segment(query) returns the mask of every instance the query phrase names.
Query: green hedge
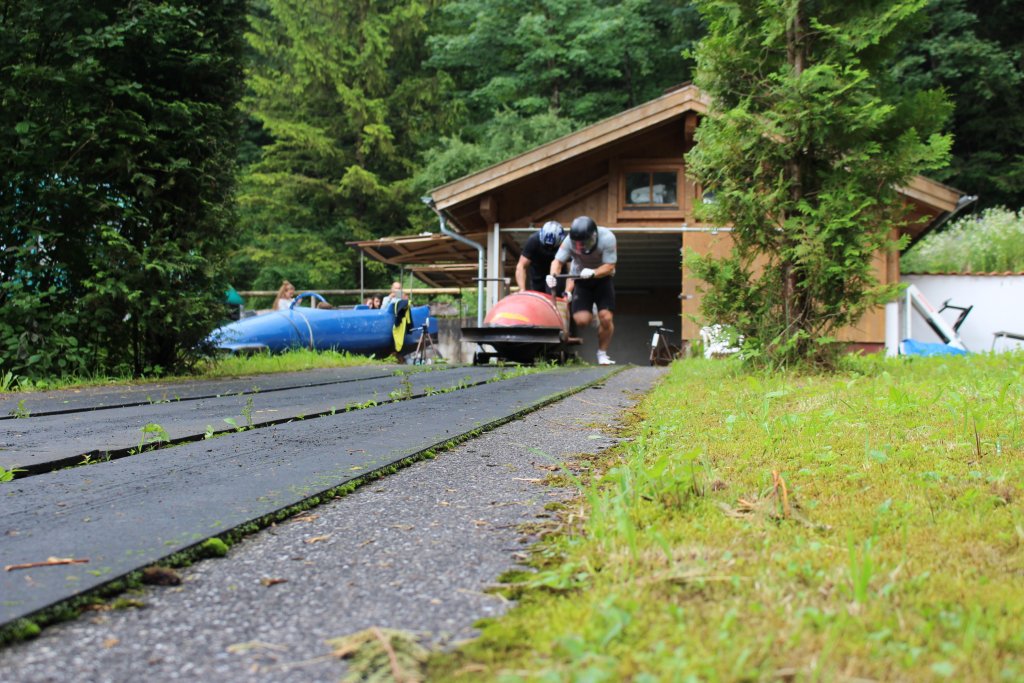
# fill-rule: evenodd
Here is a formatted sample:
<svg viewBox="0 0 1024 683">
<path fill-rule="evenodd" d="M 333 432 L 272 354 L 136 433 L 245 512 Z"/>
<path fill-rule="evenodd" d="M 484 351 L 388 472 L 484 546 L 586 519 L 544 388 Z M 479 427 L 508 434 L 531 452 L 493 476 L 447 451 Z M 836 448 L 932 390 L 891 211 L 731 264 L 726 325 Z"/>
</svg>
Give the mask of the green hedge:
<svg viewBox="0 0 1024 683">
<path fill-rule="evenodd" d="M 244 0 L 150 0 L 86 3 L 69 0 L 10 0 L 0 11 L 0 191 L 0 374 L 29 379 L 80 375 L 162 374 L 189 366 L 201 349 L 201 342 L 224 314 L 221 265 L 235 237 L 231 212 L 242 84 L 242 41 L 247 4 Z"/>
</svg>

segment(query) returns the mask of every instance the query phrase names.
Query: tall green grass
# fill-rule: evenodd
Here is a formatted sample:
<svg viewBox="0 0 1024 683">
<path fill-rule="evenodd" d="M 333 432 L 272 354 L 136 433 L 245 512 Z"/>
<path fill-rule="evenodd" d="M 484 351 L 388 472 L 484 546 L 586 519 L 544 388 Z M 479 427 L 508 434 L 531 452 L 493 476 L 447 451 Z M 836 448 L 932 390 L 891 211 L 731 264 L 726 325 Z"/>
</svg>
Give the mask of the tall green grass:
<svg viewBox="0 0 1024 683">
<path fill-rule="evenodd" d="M 298 349 L 278 354 L 259 353 L 248 355 L 220 355 L 199 363 L 192 374 L 172 377 L 150 377 L 70 376 L 41 380 L 30 380 L 7 373 L 0 376 L 0 392 L 46 390 L 91 386 L 161 382 L 190 379 L 208 379 L 305 370 L 317 368 L 360 366 L 381 363 L 369 358 L 343 352 Z"/>
<path fill-rule="evenodd" d="M 508 615 L 484 626 L 482 637 L 455 654 L 434 658 L 431 680 L 569 681 L 896 680 L 1024 680 L 1024 432 L 1024 355 L 978 356 L 950 359 L 850 359 L 841 375 L 821 376 L 744 374 L 733 362 L 693 360 L 675 364 L 666 380 L 641 405 L 624 443 L 580 474 L 580 497 L 562 522 L 569 532 L 547 540 L 534 556 L 539 572 L 523 585 L 520 604 Z"/>
<path fill-rule="evenodd" d="M 984 210 L 979 216 L 969 216 L 953 222 L 943 231 L 927 236 L 901 257 L 901 269 L 903 273 L 987 272 L 1024 272 L 1024 210 L 1013 211 L 999 207 Z"/>
<path fill-rule="evenodd" d="M 211 378 L 282 372 L 298 371 L 317 368 L 348 367 L 378 364 L 383 362 L 363 356 L 337 351 L 314 351 L 303 349 L 297 349 L 277 354 L 261 353 L 250 355 L 227 355 L 215 357 L 197 367 L 197 376 Z"/>
</svg>

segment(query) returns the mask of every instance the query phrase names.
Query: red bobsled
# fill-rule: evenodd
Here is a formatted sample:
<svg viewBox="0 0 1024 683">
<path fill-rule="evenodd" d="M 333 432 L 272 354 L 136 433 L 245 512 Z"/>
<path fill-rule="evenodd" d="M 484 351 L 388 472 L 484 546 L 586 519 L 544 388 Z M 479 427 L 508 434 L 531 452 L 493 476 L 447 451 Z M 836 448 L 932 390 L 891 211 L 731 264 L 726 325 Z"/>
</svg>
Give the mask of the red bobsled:
<svg viewBox="0 0 1024 683">
<path fill-rule="evenodd" d="M 570 336 L 570 319 L 568 301 L 538 291 L 522 291 L 510 295 L 500 300 L 486 316 L 483 327 L 462 327 L 463 340 L 489 346 L 495 351 L 480 350 L 474 355 L 474 364 L 488 363 L 491 358 L 527 363 L 540 359 L 565 362 L 569 356 L 568 346 L 580 344 L 581 340 Z"/>
</svg>

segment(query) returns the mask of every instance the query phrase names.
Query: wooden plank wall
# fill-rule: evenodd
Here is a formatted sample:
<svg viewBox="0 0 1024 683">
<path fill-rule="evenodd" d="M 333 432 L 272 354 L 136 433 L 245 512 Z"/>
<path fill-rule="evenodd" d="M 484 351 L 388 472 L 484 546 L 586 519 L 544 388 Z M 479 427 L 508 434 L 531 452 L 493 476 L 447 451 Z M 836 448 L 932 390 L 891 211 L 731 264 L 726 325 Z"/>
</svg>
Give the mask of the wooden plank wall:
<svg viewBox="0 0 1024 683">
<path fill-rule="evenodd" d="M 707 285 L 694 277 L 688 268 L 686 254 L 691 250 L 701 254 L 708 254 L 720 258 L 728 255 L 734 243 L 730 234 L 724 231 L 713 234 L 706 232 L 688 232 L 683 234 L 682 317 L 682 339 L 692 341 L 700 339 L 699 330 L 702 325 L 698 323 L 702 318 L 700 307 L 702 296 L 701 290 Z"/>
<path fill-rule="evenodd" d="M 719 257 L 727 256 L 732 248 L 733 241 L 730 233 L 722 232 L 716 234 L 697 232 L 690 232 L 683 235 L 684 260 L 683 267 L 682 294 L 683 338 L 691 341 L 699 339 L 700 325 L 692 319 L 701 320 L 700 302 L 702 298 L 701 290 L 707 285 L 693 277 L 686 265 L 685 252 L 690 250 Z M 885 323 L 884 308 L 878 307 L 868 312 L 855 324 L 842 329 L 838 335 L 839 339 L 859 344 L 885 344 Z M 898 259 L 898 255 L 888 256 L 879 252 L 873 259 L 873 269 L 880 282 L 887 283 L 892 282 L 894 277 L 898 280 L 898 266 L 894 269 L 892 265 L 892 259 Z"/>
</svg>

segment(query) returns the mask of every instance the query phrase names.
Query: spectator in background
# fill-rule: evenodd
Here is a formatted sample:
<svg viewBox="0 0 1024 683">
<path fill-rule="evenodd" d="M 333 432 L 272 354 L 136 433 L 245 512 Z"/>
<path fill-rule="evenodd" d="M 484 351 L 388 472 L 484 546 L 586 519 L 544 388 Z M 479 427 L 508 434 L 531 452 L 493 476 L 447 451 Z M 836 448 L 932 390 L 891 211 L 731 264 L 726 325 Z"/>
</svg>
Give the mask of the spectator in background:
<svg viewBox="0 0 1024 683">
<path fill-rule="evenodd" d="M 382 308 L 382 297 L 378 295 L 374 295 L 371 302 L 370 307 L 373 309 L 378 309 Z"/>
<path fill-rule="evenodd" d="M 271 310 L 276 311 L 281 311 L 288 310 L 291 306 L 295 298 L 296 292 L 295 286 L 287 280 L 283 280 L 272 305 Z M 325 301 L 317 301 L 316 308 L 323 309 L 334 309 L 334 306 Z"/>
<path fill-rule="evenodd" d="M 391 284 L 390 292 L 381 302 L 381 308 L 386 308 L 393 303 L 403 299 L 402 283 L 396 281 Z"/>
<path fill-rule="evenodd" d="M 294 299 L 296 292 L 294 285 L 287 280 L 283 280 L 270 309 L 276 311 L 289 309 Z"/>
</svg>

